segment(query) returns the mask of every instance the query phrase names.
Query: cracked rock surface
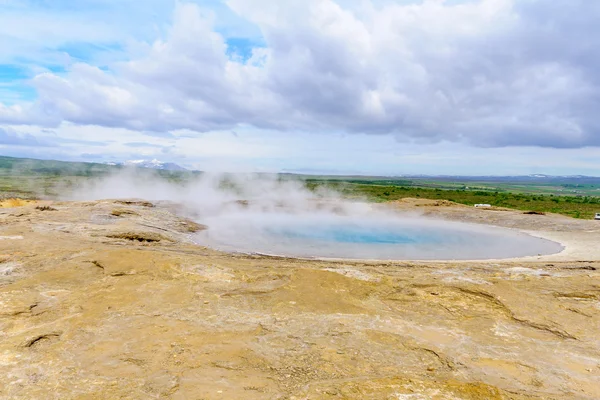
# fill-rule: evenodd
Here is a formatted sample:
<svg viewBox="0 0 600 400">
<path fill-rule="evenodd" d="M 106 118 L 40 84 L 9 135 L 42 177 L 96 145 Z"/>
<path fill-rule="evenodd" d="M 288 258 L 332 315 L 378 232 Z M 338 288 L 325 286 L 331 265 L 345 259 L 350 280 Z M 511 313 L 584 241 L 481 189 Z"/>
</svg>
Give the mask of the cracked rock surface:
<svg viewBox="0 0 600 400">
<path fill-rule="evenodd" d="M 558 257 L 500 261 L 458 262 L 378 262 L 302 260 L 222 253 L 194 245 L 190 233 L 206 228 L 144 201 L 51 202 L 49 211 L 30 206 L 0 210 L 0 335 L 0 398 L 20 399 L 599 399 L 600 393 L 600 265 L 592 248 L 587 259 L 584 247 Z M 495 212 L 424 205 L 425 212 L 452 219 L 480 221 L 487 215 L 498 225 L 553 232 L 556 237 L 581 237 L 584 243 L 599 243 L 598 224 L 551 216 L 526 216 L 516 212 Z"/>
</svg>

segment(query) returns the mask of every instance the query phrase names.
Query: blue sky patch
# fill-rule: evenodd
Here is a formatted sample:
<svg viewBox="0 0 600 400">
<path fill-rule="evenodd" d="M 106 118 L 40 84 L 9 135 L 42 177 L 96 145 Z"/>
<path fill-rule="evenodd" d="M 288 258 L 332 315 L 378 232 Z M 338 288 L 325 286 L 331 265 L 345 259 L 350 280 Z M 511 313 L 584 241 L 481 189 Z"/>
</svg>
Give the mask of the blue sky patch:
<svg viewBox="0 0 600 400">
<path fill-rule="evenodd" d="M 12 64 L 0 64 L 0 103 L 7 105 L 11 105 L 22 102 L 31 101 L 37 97 L 37 91 L 30 85 L 29 80 L 33 76 L 29 68 L 23 66 Z"/>
<path fill-rule="evenodd" d="M 124 47 L 119 43 L 101 44 L 87 43 L 70 43 L 57 48 L 55 51 L 67 53 L 73 60 L 71 61 L 84 62 L 94 64 L 103 64 L 123 57 Z"/>
<path fill-rule="evenodd" d="M 227 54 L 230 59 L 238 61 L 245 63 L 251 58 L 253 49 L 259 47 L 265 47 L 264 43 L 255 41 L 251 39 L 239 37 L 234 37 L 226 39 L 227 49 Z"/>
<path fill-rule="evenodd" d="M 26 79 L 30 77 L 30 75 L 26 68 L 19 65 L 9 64 L 0 64 L 0 82 L 12 82 L 16 80 L 22 79 Z"/>
</svg>

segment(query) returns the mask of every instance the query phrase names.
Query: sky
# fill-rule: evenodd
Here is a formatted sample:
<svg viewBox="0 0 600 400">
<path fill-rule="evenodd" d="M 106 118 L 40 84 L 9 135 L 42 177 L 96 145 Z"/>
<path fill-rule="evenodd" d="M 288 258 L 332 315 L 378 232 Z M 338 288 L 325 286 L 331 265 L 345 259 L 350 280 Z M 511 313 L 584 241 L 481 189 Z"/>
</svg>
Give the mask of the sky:
<svg viewBox="0 0 600 400">
<path fill-rule="evenodd" d="M 444 175 L 516 175 L 539 174 L 600 176 L 600 0 L 569 0 L 189 0 L 0 0 L 0 155 L 98 162 L 150 159 L 174 162 L 191 169 L 211 170 L 390 175 L 417 174 Z"/>
</svg>

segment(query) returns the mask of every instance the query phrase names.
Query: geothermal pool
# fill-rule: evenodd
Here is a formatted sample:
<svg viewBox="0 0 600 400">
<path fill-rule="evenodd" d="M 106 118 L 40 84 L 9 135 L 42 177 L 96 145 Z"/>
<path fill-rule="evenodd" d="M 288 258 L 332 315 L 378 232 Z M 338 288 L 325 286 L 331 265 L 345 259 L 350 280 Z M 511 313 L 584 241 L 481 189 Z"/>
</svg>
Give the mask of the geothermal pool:
<svg viewBox="0 0 600 400">
<path fill-rule="evenodd" d="M 217 218 L 201 220 L 209 228 L 194 237 L 198 244 L 229 252 L 255 253 L 306 258 L 329 258 L 391 260 L 458 260 L 497 259 L 551 254 L 560 252 L 563 248 L 560 244 L 512 230 L 482 225 L 417 218 L 407 218 L 384 216 L 373 217 L 359 216 L 359 217 L 305 214 L 259 214 L 251 216 L 242 213 L 230 215 L 222 215 Z"/>
</svg>

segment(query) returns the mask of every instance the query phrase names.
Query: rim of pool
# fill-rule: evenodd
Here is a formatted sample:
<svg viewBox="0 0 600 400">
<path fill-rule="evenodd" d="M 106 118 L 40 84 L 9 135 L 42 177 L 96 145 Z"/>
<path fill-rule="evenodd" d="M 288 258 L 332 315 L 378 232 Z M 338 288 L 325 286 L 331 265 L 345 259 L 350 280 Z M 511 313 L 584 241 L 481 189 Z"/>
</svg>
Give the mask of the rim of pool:
<svg viewBox="0 0 600 400">
<path fill-rule="evenodd" d="M 566 250 L 563 244 L 520 230 L 489 225 L 450 221 L 422 217 L 378 216 L 341 216 L 306 214 L 295 215 L 283 214 L 257 215 L 253 217 L 234 215 L 201 219 L 208 229 L 193 235 L 194 243 L 223 252 L 242 254 L 254 254 L 279 257 L 316 260 L 393 261 L 484 261 L 554 255 Z"/>
</svg>

